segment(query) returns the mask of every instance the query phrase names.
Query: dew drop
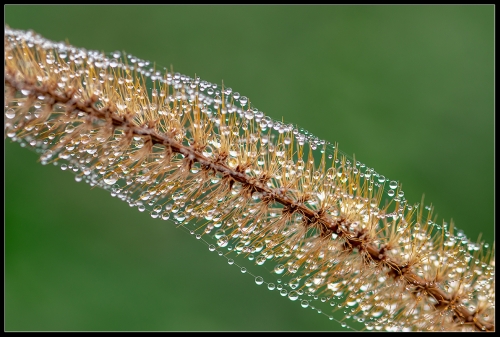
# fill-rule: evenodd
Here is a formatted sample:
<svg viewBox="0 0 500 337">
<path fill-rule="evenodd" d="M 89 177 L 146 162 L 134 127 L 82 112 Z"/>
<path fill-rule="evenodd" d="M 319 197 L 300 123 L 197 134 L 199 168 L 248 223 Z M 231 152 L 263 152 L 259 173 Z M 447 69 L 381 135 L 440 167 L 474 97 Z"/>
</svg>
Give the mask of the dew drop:
<svg viewBox="0 0 500 337">
<path fill-rule="evenodd" d="M 244 115 L 246 119 L 251 120 L 254 118 L 254 113 L 251 111 L 246 111 Z"/>
<path fill-rule="evenodd" d="M 303 308 L 307 308 L 309 306 L 309 302 L 307 300 L 303 300 L 301 301 L 301 305 Z"/>
<path fill-rule="evenodd" d="M 297 292 L 295 291 L 291 291 L 288 295 L 289 299 L 293 301 L 297 300 L 299 296 Z"/>
<path fill-rule="evenodd" d="M 47 64 L 53 64 L 55 60 L 54 56 L 51 54 L 47 54 L 46 56 L 46 60 Z"/>
<path fill-rule="evenodd" d="M 88 144 L 86 143 L 90 142 L 91 139 L 89 135 L 85 134 L 81 135 L 81 143 L 84 144 Z"/>
<path fill-rule="evenodd" d="M 256 263 L 259 265 L 263 265 L 265 263 L 266 259 L 266 257 L 262 255 L 261 254 L 258 258 L 257 256 Z"/>
<path fill-rule="evenodd" d="M 398 185 L 399 184 L 395 181 L 391 181 L 389 184 L 389 187 L 392 189 L 396 189 Z"/>
<path fill-rule="evenodd" d="M 297 288 L 299 284 L 299 280 L 297 278 L 293 278 L 295 279 L 290 280 L 289 284 L 290 288 L 295 289 Z"/>
<path fill-rule="evenodd" d="M 258 276 L 256 277 L 255 278 L 255 283 L 258 285 L 262 285 L 264 281 L 262 277 Z"/>
<path fill-rule="evenodd" d="M 175 213 L 174 218 L 179 222 L 183 222 L 186 218 L 186 217 L 185 213 L 181 212 L 176 214 Z"/>
<path fill-rule="evenodd" d="M 269 283 L 268 286 L 269 291 L 270 290 L 274 290 L 275 288 L 275 284 L 273 283 Z"/>
<path fill-rule="evenodd" d="M 218 240 L 217 243 L 219 247 L 223 247 L 227 246 L 227 245 L 229 241 L 228 237 L 224 235 L 225 236 L 221 236 Z"/>
<path fill-rule="evenodd" d="M 13 119 L 15 116 L 15 110 L 11 108 L 5 111 L 5 116 L 9 119 Z"/>
<path fill-rule="evenodd" d="M 103 179 L 104 181 L 107 185 L 111 185 L 115 184 L 118 179 L 118 175 L 116 173 L 112 173 L 112 174 L 108 176 Z"/>
<path fill-rule="evenodd" d="M 65 132 L 67 133 L 71 133 L 75 130 L 75 126 L 71 124 L 70 124 L 65 128 Z"/>
<path fill-rule="evenodd" d="M 216 247 L 214 245 L 210 244 L 208 247 L 209 251 L 215 251 Z"/>
<path fill-rule="evenodd" d="M 277 274 L 282 274 L 285 268 L 283 264 L 279 264 L 275 266 L 274 271 Z"/>
</svg>

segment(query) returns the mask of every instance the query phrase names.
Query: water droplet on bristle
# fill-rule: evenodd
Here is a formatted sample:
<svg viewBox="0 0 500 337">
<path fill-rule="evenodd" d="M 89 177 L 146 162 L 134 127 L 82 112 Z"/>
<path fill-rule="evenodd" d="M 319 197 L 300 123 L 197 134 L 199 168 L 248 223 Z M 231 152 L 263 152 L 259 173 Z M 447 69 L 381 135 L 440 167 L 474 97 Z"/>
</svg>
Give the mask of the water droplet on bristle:
<svg viewBox="0 0 500 337">
<path fill-rule="evenodd" d="M 103 179 L 106 184 L 108 185 L 112 185 L 116 183 L 118 179 L 118 175 L 114 173 L 109 175 Z"/>
</svg>

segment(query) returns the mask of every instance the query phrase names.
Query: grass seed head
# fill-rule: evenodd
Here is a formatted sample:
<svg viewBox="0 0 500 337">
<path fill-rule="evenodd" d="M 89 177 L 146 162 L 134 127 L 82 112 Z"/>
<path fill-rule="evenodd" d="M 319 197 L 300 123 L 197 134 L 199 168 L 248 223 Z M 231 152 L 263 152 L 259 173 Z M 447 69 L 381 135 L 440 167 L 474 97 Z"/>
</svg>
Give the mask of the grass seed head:
<svg viewBox="0 0 500 337">
<path fill-rule="evenodd" d="M 157 69 L 147 61 L 122 53 L 105 54 L 50 41 L 34 33 L 5 28 L 5 135 L 39 152 L 42 164 L 56 161 L 75 172 L 79 180 L 104 188 L 141 211 L 148 208 L 152 217 L 171 220 L 222 247 L 233 247 L 232 253 L 250 258 L 258 265 L 274 265 L 274 272 L 282 276 L 290 288 L 289 297 L 307 306 L 307 295 L 338 300 L 338 307 L 346 308 L 346 316 L 365 323 L 367 330 L 494 330 L 494 250 L 472 242 L 451 224 L 437 224 L 431 207 L 407 202 L 398 182 L 387 179 L 373 169 L 341 153 L 335 145 L 319 139 L 296 126 L 272 120 L 251 105 L 249 99 L 227 88 L 164 69 Z"/>
</svg>

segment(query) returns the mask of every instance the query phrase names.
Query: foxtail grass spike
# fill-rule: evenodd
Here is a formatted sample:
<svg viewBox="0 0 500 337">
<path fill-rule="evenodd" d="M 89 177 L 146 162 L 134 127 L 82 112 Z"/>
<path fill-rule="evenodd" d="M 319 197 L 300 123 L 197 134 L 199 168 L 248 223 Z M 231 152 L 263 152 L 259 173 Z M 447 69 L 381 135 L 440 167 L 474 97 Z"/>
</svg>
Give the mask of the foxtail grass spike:
<svg viewBox="0 0 500 337">
<path fill-rule="evenodd" d="M 273 120 L 251 105 L 250 99 L 229 88 L 160 68 L 145 60 L 119 52 L 106 54 L 50 41 L 31 31 L 15 30 L 5 27 L 5 136 L 39 153 L 42 164 L 54 163 L 75 172 L 77 180 L 109 190 L 113 195 L 153 217 L 173 222 L 208 244 L 211 251 L 222 251 L 231 265 L 233 257 L 247 262 L 259 272 L 269 268 L 280 277 L 279 293 L 307 308 L 315 302 L 328 304 L 322 312 L 328 316 L 340 308 L 346 312 L 344 326 L 351 320 L 363 322 L 367 330 L 410 331 L 494 331 L 494 248 L 480 242 L 474 243 L 452 224 L 436 222 L 431 207 L 407 201 L 398 181 L 386 178 L 370 167 L 343 153 L 335 146 L 294 125 Z M 274 290 L 275 284 L 264 280 L 275 275 L 254 275 L 257 283 Z"/>
</svg>

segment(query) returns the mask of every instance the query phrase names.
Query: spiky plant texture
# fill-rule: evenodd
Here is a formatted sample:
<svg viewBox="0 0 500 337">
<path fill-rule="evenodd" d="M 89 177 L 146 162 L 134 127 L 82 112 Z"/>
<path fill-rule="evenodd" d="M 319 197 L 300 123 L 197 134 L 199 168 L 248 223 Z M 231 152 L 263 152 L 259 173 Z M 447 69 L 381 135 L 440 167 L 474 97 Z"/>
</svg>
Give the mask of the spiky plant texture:
<svg viewBox="0 0 500 337">
<path fill-rule="evenodd" d="M 35 33 L 5 29 L 5 136 L 40 151 L 42 163 L 59 162 L 92 186 L 100 186 L 141 211 L 148 210 L 153 218 L 169 219 L 208 242 L 210 251 L 231 246 L 228 254 L 248 258 L 257 265 L 273 266 L 274 272 L 283 276 L 285 296 L 306 306 L 318 295 L 328 301 L 336 300 L 339 307 L 348 308 L 347 317 L 363 321 L 368 329 L 494 331 L 494 253 L 469 240 L 451 224 L 437 224 L 432 209 L 408 202 L 397 181 L 389 181 L 373 169 L 339 151 L 336 146 L 290 124 L 274 121 L 252 106 L 248 98 L 225 87 L 163 69 L 157 69 L 149 62 L 121 53 L 106 55 L 47 40 Z"/>
</svg>

